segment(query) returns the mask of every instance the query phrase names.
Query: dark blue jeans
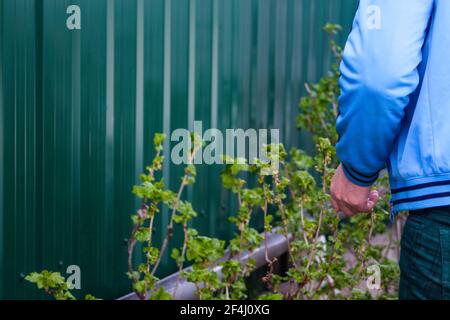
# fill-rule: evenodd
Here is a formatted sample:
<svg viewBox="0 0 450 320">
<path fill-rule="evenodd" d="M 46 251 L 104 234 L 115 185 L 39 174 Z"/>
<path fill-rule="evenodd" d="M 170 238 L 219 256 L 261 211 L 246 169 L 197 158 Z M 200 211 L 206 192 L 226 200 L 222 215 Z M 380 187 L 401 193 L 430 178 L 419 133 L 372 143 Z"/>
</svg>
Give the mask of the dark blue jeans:
<svg viewBox="0 0 450 320">
<path fill-rule="evenodd" d="M 450 299 L 450 207 L 440 207 L 416 211 L 412 211 L 409 216 L 405 226 L 401 242 L 401 251 L 400 266 L 401 274 L 399 294 L 399 298 L 407 300 L 421 299 L 444 300 Z"/>
</svg>

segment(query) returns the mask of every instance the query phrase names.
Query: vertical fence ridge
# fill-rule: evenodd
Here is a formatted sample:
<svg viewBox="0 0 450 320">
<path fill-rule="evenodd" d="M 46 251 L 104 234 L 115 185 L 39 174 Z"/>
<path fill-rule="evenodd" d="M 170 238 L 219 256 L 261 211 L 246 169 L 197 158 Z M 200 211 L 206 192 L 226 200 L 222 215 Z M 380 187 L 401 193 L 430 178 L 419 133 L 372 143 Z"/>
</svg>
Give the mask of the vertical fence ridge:
<svg viewBox="0 0 450 320">
<path fill-rule="evenodd" d="M 105 162 L 105 188 L 104 199 L 105 203 L 104 207 L 103 218 L 98 220 L 102 223 L 113 220 L 108 216 L 113 215 L 115 194 L 114 191 L 114 165 L 115 121 L 115 60 L 115 12 L 116 0 L 107 0 L 106 41 L 106 139 Z M 103 237 L 101 238 L 100 253 L 107 253 L 107 247 L 112 229 L 107 228 L 106 230 L 103 230 Z M 99 261 L 100 271 L 108 267 L 105 260 Z M 105 280 L 109 275 L 106 274 L 99 275 Z M 102 258 L 107 255 L 102 254 Z"/>
<path fill-rule="evenodd" d="M 171 35 L 172 13 L 172 0 L 165 0 L 164 13 L 164 57 L 163 94 L 163 132 L 166 136 L 166 140 L 164 142 L 164 158 L 165 156 L 163 167 L 164 168 L 163 177 L 167 185 L 170 179 L 170 141 L 171 119 L 171 74 L 172 70 L 171 66 L 172 60 L 172 56 L 171 43 L 172 39 Z M 162 211 L 161 227 L 163 228 L 167 225 L 169 220 L 167 207 L 165 205 Z M 160 236 L 162 242 L 164 237 L 165 233 L 161 231 Z M 167 262 L 167 254 L 164 260 L 164 262 Z"/>
<path fill-rule="evenodd" d="M 4 259 L 4 234 L 3 230 L 4 226 L 4 205 L 3 198 L 4 190 L 3 192 L 4 174 L 3 175 L 4 168 L 4 102 L 3 69 L 3 38 L 4 40 L 3 31 L 3 19 L 1 19 L 3 16 L 3 0 L 0 0 L 0 299 L 4 299 L 4 267 L 5 263 Z"/>
<path fill-rule="evenodd" d="M 136 114 L 135 118 L 136 124 L 135 140 L 136 138 L 135 157 L 135 176 L 138 177 L 142 171 L 143 167 L 144 134 L 144 16 L 145 4 L 144 0 L 137 0 L 136 44 Z"/>
</svg>

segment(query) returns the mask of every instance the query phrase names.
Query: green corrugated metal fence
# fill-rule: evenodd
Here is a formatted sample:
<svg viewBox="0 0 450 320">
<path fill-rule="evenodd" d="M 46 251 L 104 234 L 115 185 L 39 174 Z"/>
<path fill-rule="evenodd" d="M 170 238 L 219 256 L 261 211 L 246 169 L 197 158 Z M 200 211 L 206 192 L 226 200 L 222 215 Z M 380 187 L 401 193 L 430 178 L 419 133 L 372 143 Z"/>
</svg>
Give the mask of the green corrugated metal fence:
<svg viewBox="0 0 450 320">
<path fill-rule="evenodd" d="M 177 128 L 191 128 L 194 120 L 202 120 L 204 128 L 281 128 L 281 140 L 288 145 L 303 146 L 294 120 L 305 81 L 316 81 L 329 67 L 328 39 L 320 28 L 328 21 L 339 23 L 346 27 L 341 42 L 349 29 L 355 9 L 356 0 L 0 0 L 0 298 L 37 298 L 36 290 L 22 279 L 22 275 L 44 268 L 65 272 L 67 265 L 80 265 L 82 273 L 82 294 L 89 292 L 104 298 L 116 297 L 131 291 L 126 275 L 126 241 L 130 228 L 129 216 L 138 206 L 130 191 L 144 167 L 152 158 L 152 138 L 155 131 L 168 133 Z M 187 192 L 200 216 L 193 225 L 207 235 L 228 238 L 231 231 L 227 218 L 232 213 L 230 196 L 219 187 L 220 166 L 200 166 L 197 185 Z M 81 9 L 81 30 L 69 30 L 66 26 L 68 5 L 78 5 Z M 183 169 L 166 162 L 166 178 L 175 189 Z M 167 258 L 163 262 L 160 277 L 173 272 L 174 267 Z M 157 232 L 167 223 L 168 215 L 163 213 L 157 223 Z"/>
</svg>

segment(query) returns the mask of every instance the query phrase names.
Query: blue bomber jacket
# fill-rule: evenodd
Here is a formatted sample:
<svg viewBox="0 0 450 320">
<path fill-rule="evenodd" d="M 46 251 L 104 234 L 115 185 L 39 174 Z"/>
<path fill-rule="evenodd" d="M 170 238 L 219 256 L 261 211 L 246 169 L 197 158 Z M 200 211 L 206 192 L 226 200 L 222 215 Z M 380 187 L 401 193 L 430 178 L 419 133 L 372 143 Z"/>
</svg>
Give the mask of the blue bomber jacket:
<svg viewBox="0 0 450 320">
<path fill-rule="evenodd" d="M 360 0 L 353 26 L 344 50 L 341 66 L 339 109 L 337 121 L 337 130 L 340 138 L 337 145 L 337 153 L 343 165 L 346 176 L 354 183 L 361 186 L 370 186 L 375 182 L 380 171 L 387 167 L 389 172 L 394 212 L 450 205 L 450 0 Z"/>
</svg>

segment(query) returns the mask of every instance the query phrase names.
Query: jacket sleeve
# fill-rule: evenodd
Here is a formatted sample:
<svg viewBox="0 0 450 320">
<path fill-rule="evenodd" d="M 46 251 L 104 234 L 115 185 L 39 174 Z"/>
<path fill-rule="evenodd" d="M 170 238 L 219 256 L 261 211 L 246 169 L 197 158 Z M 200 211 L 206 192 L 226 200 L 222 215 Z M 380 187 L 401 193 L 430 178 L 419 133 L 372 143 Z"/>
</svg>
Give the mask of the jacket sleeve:
<svg viewBox="0 0 450 320">
<path fill-rule="evenodd" d="M 339 100 L 339 113 L 336 127 L 340 138 L 337 144 L 337 153 L 343 165 L 346 176 L 354 183 L 361 186 L 371 186 L 377 178 L 379 173 L 385 166 L 399 132 L 405 109 L 409 102 L 411 94 L 415 91 L 419 83 L 418 67 L 422 60 L 422 50 L 433 8 L 434 0 L 360 0 L 353 27 L 345 47 L 340 68 L 341 76 L 339 82 L 341 93 Z"/>
</svg>

